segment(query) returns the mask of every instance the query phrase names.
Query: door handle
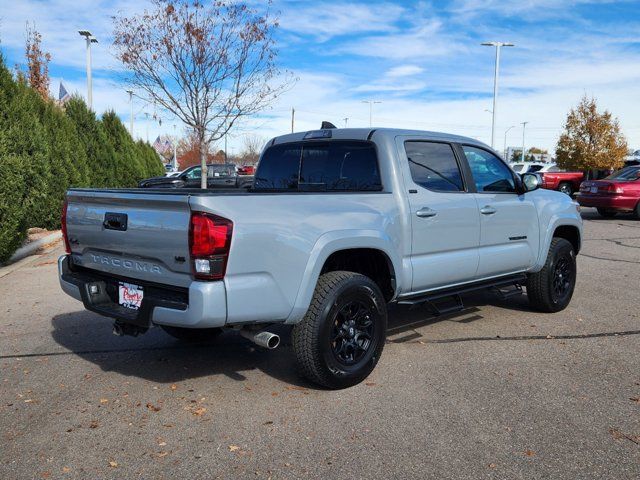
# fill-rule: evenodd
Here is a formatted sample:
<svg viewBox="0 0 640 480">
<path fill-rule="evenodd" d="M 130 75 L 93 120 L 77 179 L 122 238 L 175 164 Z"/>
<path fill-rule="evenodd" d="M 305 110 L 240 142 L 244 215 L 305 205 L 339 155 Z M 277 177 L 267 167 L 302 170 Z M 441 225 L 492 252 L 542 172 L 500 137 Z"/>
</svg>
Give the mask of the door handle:
<svg viewBox="0 0 640 480">
<path fill-rule="evenodd" d="M 485 215 L 491 215 L 496 213 L 497 211 L 494 207 L 487 205 L 480 209 L 480 212 Z"/>
<path fill-rule="evenodd" d="M 433 217 L 437 215 L 437 211 L 434 210 L 428 207 L 424 207 L 419 210 L 416 213 L 417 216 L 423 218 Z"/>
</svg>

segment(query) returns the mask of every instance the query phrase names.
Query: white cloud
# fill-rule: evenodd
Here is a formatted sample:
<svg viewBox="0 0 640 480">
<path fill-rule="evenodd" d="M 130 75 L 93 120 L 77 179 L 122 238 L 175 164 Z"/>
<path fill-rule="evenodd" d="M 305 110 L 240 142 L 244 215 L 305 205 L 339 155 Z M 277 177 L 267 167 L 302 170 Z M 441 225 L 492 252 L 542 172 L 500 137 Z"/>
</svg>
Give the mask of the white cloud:
<svg viewBox="0 0 640 480">
<path fill-rule="evenodd" d="M 393 78 L 403 77 L 416 75 L 421 73 L 425 70 L 423 68 L 415 65 L 410 65 L 401 65 L 394 67 L 390 69 L 386 72 L 386 76 Z"/>
<path fill-rule="evenodd" d="M 321 41 L 325 41 L 335 36 L 359 34 L 365 32 L 386 32 L 394 30 L 393 24 L 407 14 L 403 7 L 392 3 L 372 4 L 333 2 L 304 2 L 305 6 L 300 8 L 291 3 L 282 6 L 280 21 L 282 29 L 301 35 L 315 38 Z"/>
</svg>

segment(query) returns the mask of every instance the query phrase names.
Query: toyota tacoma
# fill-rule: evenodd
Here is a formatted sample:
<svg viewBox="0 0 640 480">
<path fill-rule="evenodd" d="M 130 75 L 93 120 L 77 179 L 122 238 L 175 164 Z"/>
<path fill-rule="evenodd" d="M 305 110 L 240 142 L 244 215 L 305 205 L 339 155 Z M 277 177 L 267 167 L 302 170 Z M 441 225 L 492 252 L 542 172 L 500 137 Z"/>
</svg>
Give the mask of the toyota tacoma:
<svg viewBox="0 0 640 480">
<path fill-rule="evenodd" d="M 137 335 L 156 325 L 180 339 L 204 339 L 231 328 L 266 348 L 275 348 L 280 340 L 269 328 L 276 324 L 291 324 L 293 350 L 303 376 L 330 389 L 355 385 L 369 375 L 379 360 L 385 343 L 388 304 L 427 305 L 435 314 L 463 307 L 461 293 L 482 289 L 527 294 L 532 309 L 557 313 L 570 303 L 576 280 L 576 256 L 581 248 L 582 223 L 576 203 L 567 195 L 539 188 L 542 181 L 537 174 L 516 175 L 492 149 L 474 139 L 439 133 L 389 129 L 324 129 L 275 137 L 263 149 L 252 187 L 246 190 L 203 189 L 69 189 L 62 217 L 66 253 L 58 261 L 61 288 L 93 312 L 115 319 L 114 333 Z"/>
</svg>

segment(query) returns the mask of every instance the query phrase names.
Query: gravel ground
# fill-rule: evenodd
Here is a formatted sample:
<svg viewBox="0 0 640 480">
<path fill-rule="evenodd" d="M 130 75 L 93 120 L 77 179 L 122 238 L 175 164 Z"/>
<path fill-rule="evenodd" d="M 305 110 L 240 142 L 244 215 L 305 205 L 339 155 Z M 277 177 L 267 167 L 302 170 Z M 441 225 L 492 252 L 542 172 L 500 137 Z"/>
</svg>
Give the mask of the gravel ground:
<svg viewBox="0 0 640 480">
<path fill-rule="evenodd" d="M 394 308 L 391 313 L 389 339 L 378 367 L 364 384 L 338 392 L 318 389 L 297 376 L 287 329 L 281 329 L 284 346 L 274 351 L 259 350 L 234 333 L 225 333 L 215 343 L 188 347 L 156 329 L 138 338 L 115 338 L 111 333 L 111 321 L 83 310 L 82 305 L 59 291 L 55 262 L 61 247 L 0 272 L 0 382 L 0 479 L 71 478 L 198 478 L 435 478 L 567 478 L 639 479 L 640 471 L 640 222 L 626 216 L 602 221 L 592 209 L 584 209 L 586 242 L 579 258 L 579 281 L 569 309 L 550 316 L 529 311 L 525 296 L 502 300 L 491 294 L 465 296 L 466 311 L 436 319 L 423 309 Z"/>
</svg>

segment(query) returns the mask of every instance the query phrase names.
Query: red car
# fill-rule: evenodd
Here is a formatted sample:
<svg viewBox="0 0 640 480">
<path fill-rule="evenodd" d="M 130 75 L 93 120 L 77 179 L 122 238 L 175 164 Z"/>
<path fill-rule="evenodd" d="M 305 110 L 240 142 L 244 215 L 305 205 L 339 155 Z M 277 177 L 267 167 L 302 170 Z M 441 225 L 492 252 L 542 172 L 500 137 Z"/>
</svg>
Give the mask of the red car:
<svg viewBox="0 0 640 480">
<path fill-rule="evenodd" d="M 584 181 L 580 187 L 580 192 L 577 198 L 578 203 L 582 206 L 589 207 L 596 207 L 599 214 L 604 217 L 612 217 L 621 212 L 633 212 L 636 218 L 640 219 L 640 166 L 630 166 L 616 172 L 602 180 Z"/>
<path fill-rule="evenodd" d="M 241 175 L 254 175 L 255 171 L 255 166 L 253 165 L 244 165 L 238 169 L 238 174 Z"/>
<path fill-rule="evenodd" d="M 584 179 L 584 172 L 564 172 L 557 169 L 540 172 L 543 181 L 542 188 L 559 191 L 570 196 L 580 188 L 581 183 Z"/>
</svg>

